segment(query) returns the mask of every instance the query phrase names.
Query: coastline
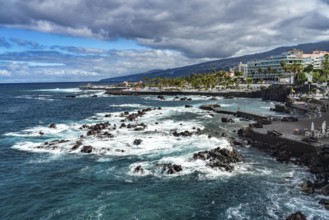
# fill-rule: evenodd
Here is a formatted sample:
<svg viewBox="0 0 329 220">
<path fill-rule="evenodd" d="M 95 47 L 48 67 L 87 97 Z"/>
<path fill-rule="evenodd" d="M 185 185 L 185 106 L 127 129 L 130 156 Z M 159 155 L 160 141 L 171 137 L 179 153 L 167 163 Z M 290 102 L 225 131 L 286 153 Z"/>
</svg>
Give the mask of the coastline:
<svg viewBox="0 0 329 220">
<path fill-rule="evenodd" d="M 225 91 L 221 92 L 217 91 L 147 91 L 139 90 L 141 91 L 135 90 L 106 90 L 106 94 L 111 95 L 125 95 L 129 96 L 134 95 L 166 95 L 170 96 L 189 95 L 194 95 L 213 96 L 234 97 L 257 98 L 261 98 L 261 92 L 260 90 L 256 91 Z"/>
<path fill-rule="evenodd" d="M 114 176 L 119 175 L 118 190 L 122 185 L 122 181 L 133 181 L 135 188 L 144 182 L 155 181 L 153 185 L 164 184 L 169 188 L 175 188 L 171 181 L 184 184 L 190 182 L 198 188 L 186 187 L 189 191 L 182 190 L 187 195 L 202 192 L 211 194 L 215 192 L 224 193 L 223 189 L 228 187 L 232 184 L 243 191 L 247 198 L 234 199 L 237 194 L 226 196 L 233 202 L 225 205 L 223 211 L 213 212 L 223 216 L 232 215 L 230 210 L 238 210 L 242 212 L 249 207 L 248 202 L 253 199 L 258 200 L 258 195 L 269 196 L 274 202 L 278 201 L 268 193 L 273 183 L 279 184 L 281 189 L 272 191 L 279 193 L 285 190 L 286 184 L 297 186 L 295 181 L 307 176 L 304 168 L 295 168 L 291 165 L 282 165 L 255 149 L 243 148 L 237 145 L 240 141 L 244 145 L 250 144 L 242 141 L 237 137 L 238 129 L 243 125 L 247 125 L 250 121 L 242 119 L 237 119 L 233 116 L 239 116 L 244 118 L 255 119 L 257 114 L 245 112 L 249 110 L 242 107 L 240 111 L 231 111 L 231 117 L 225 109 L 238 109 L 236 104 L 262 106 L 259 110 L 252 108 L 251 112 L 258 112 L 260 119 L 267 119 L 262 113 L 264 105 L 270 115 L 269 106 L 273 106 L 273 102 L 263 102 L 258 99 L 213 99 L 209 97 L 190 97 L 192 102 L 181 96 L 174 103 L 171 97 L 165 97 L 165 101 L 153 96 L 123 97 L 100 95 L 96 98 L 83 92 L 79 95 L 72 89 L 69 94 L 75 94 L 77 99 L 67 99 L 65 94 L 59 92 L 56 97 L 69 105 L 81 107 L 81 103 L 98 104 L 86 121 L 74 121 L 77 125 L 64 123 L 55 117 L 42 126 L 38 126 L 26 131 L 18 132 L 7 135 L 17 136 L 22 135 L 21 140 L 44 140 L 34 144 L 23 143 L 16 145 L 16 149 L 30 148 L 34 152 L 48 152 L 52 155 L 62 151 L 69 160 L 61 162 L 69 168 L 73 163 L 84 171 L 96 176 L 99 167 L 110 173 L 103 177 L 106 183 Z M 214 164 L 205 165 L 202 159 L 204 154 L 210 154 L 225 153 L 215 148 L 219 146 L 223 149 L 227 146 L 236 150 L 246 158 L 237 164 L 222 164 L 220 168 L 211 169 Z M 223 103 L 222 108 L 217 108 L 215 112 L 198 110 L 201 103 L 206 105 L 213 101 L 219 104 Z M 150 111 L 136 120 L 130 121 L 137 114 L 150 106 L 163 108 Z M 275 216 L 289 216 L 283 204 Z M 257 187 L 259 181 L 267 181 L 270 177 L 271 183 L 263 182 L 264 189 L 269 188 L 261 192 Z M 289 198 L 299 198 L 299 191 L 295 186 Z M 233 118 L 233 123 L 221 123 L 221 117 Z M 164 189 L 153 190 L 140 186 L 142 191 L 157 193 Z M 222 168 L 230 170 L 231 166 L 235 167 L 233 173 L 217 170 Z M 312 198 L 308 199 L 303 196 L 303 202 L 318 203 Z M 222 200 L 217 196 L 208 201 L 215 201 L 218 205 Z M 295 171 L 299 173 L 294 179 L 285 180 L 287 176 L 292 178 Z M 49 122 L 56 123 L 58 128 L 50 127 Z M 256 213 L 262 215 L 268 212 L 264 209 Z M 42 102 L 38 99 L 23 99 L 29 101 Z M 169 196 L 165 203 L 169 204 L 173 199 Z M 279 175 L 275 174 L 280 169 L 286 170 Z M 180 189 L 170 195 L 180 195 Z M 199 204 L 200 212 L 207 208 Z M 295 208 L 289 207 L 289 213 L 295 212 Z M 322 207 L 318 207 L 315 215 L 320 215 L 319 211 Z M 201 135 L 197 134 L 199 127 L 202 131 Z M 97 166 L 93 170 L 87 171 L 92 166 Z M 76 188 L 80 187 L 81 183 L 75 183 Z M 184 104 L 190 104 L 191 108 L 186 108 Z M 55 142 L 51 142 L 59 138 L 64 139 Z M 230 157 L 232 161 L 240 158 Z M 82 134 L 86 138 L 77 138 Z M 49 95 L 50 91 L 41 93 Z M 280 199 L 287 198 L 281 194 Z M 197 178 L 203 181 L 192 181 Z M 214 189 L 208 186 L 213 183 Z M 169 152 L 160 148 L 168 148 Z M 105 124 L 108 120 L 112 125 Z M 134 196 L 137 200 L 141 195 Z M 310 216 L 310 210 L 305 212 Z M 86 163 L 83 167 L 79 163 Z M 246 216 L 253 216 L 250 212 Z M 112 165 L 114 169 L 108 170 Z M 51 89 L 51 93 L 57 92 Z M 73 156 L 76 160 L 70 160 Z M 43 130 L 44 134 L 38 132 Z M 205 181 L 206 185 L 200 183 Z M 104 201 L 109 202 L 105 197 Z M 249 197 L 254 193 L 254 197 Z"/>
</svg>

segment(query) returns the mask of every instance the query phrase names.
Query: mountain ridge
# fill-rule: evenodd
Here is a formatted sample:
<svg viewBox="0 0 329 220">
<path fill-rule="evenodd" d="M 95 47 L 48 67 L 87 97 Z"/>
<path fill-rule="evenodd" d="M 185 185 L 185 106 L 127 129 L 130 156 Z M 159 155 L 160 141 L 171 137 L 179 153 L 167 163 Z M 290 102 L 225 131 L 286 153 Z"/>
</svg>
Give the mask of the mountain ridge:
<svg viewBox="0 0 329 220">
<path fill-rule="evenodd" d="M 107 82 L 138 81 L 143 80 L 144 77 L 169 77 L 171 78 L 187 76 L 193 73 L 207 73 L 212 71 L 213 69 L 218 70 L 228 70 L 236 65 L 240 62 L 245 63 L 252 60 L 263 59 L 274 55 L 278 55 L 284 52 L 295 48 L 300 49 L 304 51 L 304 53 L 310 53 L 314 50 L 325 50 L 329 51 L 329 41 L 323 41 L 319 42 L 301 44 L 294 46 L 284 46 L 280 47 L 264 52 L 235 57 L 205 62 L 191 65 L 173 68 L 168 69 L 164 70 L 156 69 L 141 73 L 132 74 L 118 77 L 108 78 L 100 80 L 100 82 Z"/>
</svg>

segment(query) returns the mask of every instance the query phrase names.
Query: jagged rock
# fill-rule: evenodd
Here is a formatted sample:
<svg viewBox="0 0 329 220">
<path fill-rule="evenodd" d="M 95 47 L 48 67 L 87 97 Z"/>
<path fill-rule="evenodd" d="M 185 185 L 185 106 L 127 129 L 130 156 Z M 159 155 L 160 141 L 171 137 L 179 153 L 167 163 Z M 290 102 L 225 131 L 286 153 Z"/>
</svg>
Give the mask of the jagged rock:
<svg viewBox="0 0 329 220">
<path fill-rule="evenodd" d="M 167 174 L 172 174 L 182 171 L 182 169 L 181 165 L 177 165 L 173 164 L 174 165 L 169 165 L 167 169 Z"/>
<path fill-rule="evenodd" d="M 111 114 L 107 114 L 103 117 L 111 117 Z"/>
<path fill-rule="evenodd" d="M 160 166 L 162 170 L 161 172 L 163 173 L 170 174 L 174 174 L 182 171 L 183 170 L 181 165 L 171 164 L 159 164 L 156 166 Z"/>
<path fill-rule="evenodd" d="M 55 129 L 56 127 L 56 125 L 57 124 L 53 123 L 48 127 L 51 128 Z"/>
<path fill-rule="evenodd" d="M 321 193 L 324 195 L 328 196 L 329 194 L 329 184 L 325 186 L 321 189 Z"/>
<path fill-rule="evenodd" d="M 114 135 L 106 131 L 106 132 L 103 133 L 103 136 L 106 136 L 108 138 L 114 138 Z"/>
<path fill-rule="evenodd" d="M 165 100 L 165 97 L 163 95 L 159 95 L 157 98 L 161 100 Z"/>
<path fill-rule="evenodd" d="M 193 133 L 188 131 L 180 132 L 175 131 L 171 134 L 173 134 L 173 136 L 177 137 L 181 136 L 186 137 L 194 135 L 193 134 Z"/>
<path fill-rule="evenodd" d="M 316 138 L 312 137 L 305 137 L 300 140 L 307 143 L 317 143 L 318 141 Z"/>
<path fill-rule="evenodd" d="M 237 146 L 241 146 L 241 147 L 245 145 L 239 141 L 238 141 L 234 139 L 234 140 L 231 141 L 231 144 Z"/>
<path fill-rule="evenodd" d="M 217 104 L 209 104 L 207 105 L 201 105 L 199 108 L 203 110 L 214 110 L 216 108 L 220 108 L 221 106 Z"/>
<path fill-rule="evenodd" d="M 262 99 L 265 100 L 269 100 L 281 102 L 285 102 L 286 99 L 289 94 L 291 93 L 292 87 L 290 86 L 279 84 L 274 84 L 276 85 L 271 85 L 271 86 L 261 91 Z"/>
<path fill-rule="evenodd" d="M 87 136 L 96 135 L 97 133 L 98 132 L 94 130 L 90 130 L 87 132 Z"/>
<path fill-rule="evenodd" d="M 71 150 L 75 150 L 79 148 L 82 144 L 82 142 L 81 141 L 77 141 L 73 147 L 72 146 Z"/>
<path fill-rule="evenodd" d="M 285 219 L 287 220 L 307 220 L 306 217 L 302 212 L 299 211 L 295 213 L 290 215 Z"/>
<path fill-rule="evenodd" d="M 287 117 L 284 117 L 280 120 L 283 122 L 297 122 L 298 120 L 298 118 L 291 116 Z"/>
<path fill-rule="evenodd" d="M 133 143 L 135 145 L 140 145 L 142 142 L 142 140 L 140 139 L 135 139 Z"/>
<path fill-rule="evenodd" d="M 267 133 L 267 135 L 272 136 L 281 136 L 282 134 L 282 133 L 275 130 L 268 130 Z"/>
<path fill-rule="evenodd" d="M 231 118 L 223 117 L 221 118 L 221 122 L 226 123 L 232 123 L 235 121 Z"/>
<path fill-rule="evenodd" d="M 301 191 L 302 191 L 307 194 L 311 194 L 314 193 L 314 184 L 310 181 L 306 181 L 304 182 L 300 185 Z"/>
<path fill-rule="evenodd" d="M 286 112 L 285 106 L 280 104 L 275 104 L 275 107 L 274 108 L 270 108 L 270 111 L 272 111 L 284 113 Z"/>
<path fill-rule="evenodd" d="M 223 98 L 226 99 L 233 99 L 235 97 L 232 95 L 224 95 Z"/>
<path fill-rule="evenodd" d="M 138 165 L 138 166 L 134 168 L 134 173 L 137 173 L 144 174 L 144 170 L 141 165 Z"/>
<path fill-rule="evenodd" d="M 89 145 L 87 146 L 83 146 L 81 150 L 82 153 L 91 153 L 93 149 L 93 147 Z"/>
<path fill-rule="evenodd" d="M 231 151 L 225 148 L 221 148 L 219 147 L 209 151 L 204 151 L 196 153 L 193 155 L 193 159 L 198 160 L 196 159 L 207 160 L 207 165 L 211 167 L 212 168 L 218 168 L 230 172 L 234 170 L 234 167 L 230 164 L 232 163 L 236 163 L 242 161 L 242 157 L 239 153 L 234 150 Z"/>
<path fill-rule="evenodd" d="M 262 125 L 261 121 L 256 121 L 258 122 L 249 124 L 249 127 L 254 128 L 252 127 L 257 128 L 263 128 L 263 123 Z"/>
<path fill-rule="evenodd" d="M 329 210 L 329 200 L 327 199 L 321 199 L 319 202 L 319 204 L 323 205 L 326 210 Z"/>
<path fill-rule="evenodd" d="M 145 129 L 145 127 L 143 127 L 139 126 L 139 127 L 134 128 L 134 131 L 141 131 Z"/>
</svg>

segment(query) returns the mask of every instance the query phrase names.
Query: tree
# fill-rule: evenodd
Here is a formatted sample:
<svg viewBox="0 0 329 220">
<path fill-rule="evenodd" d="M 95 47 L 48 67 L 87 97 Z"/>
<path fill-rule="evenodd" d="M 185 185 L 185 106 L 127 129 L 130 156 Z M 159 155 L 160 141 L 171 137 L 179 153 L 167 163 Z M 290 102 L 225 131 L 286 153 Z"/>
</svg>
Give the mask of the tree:
<svg viewBox="0 0 329 220">
<path fill-rule="evenodd" d="M 300 72 L 296 74 L 295 78 L 294 82 L 295 80 L 295 84 L 300 85 L 304 84 L 307 80 L 307 78 L 305 74 L 306 73 Z"/>
<path fill-rule="evenodd" d="M 312 74 L 312 81 L 315 82 L 319 82 L 320 76 L 321 76 L 319 71 L 314 71 Z"/>
<path fill-rule="evenodd" d="M 327 81 L 329 73 L 329 55 L 328 54 L 324 55 L 324 57 L 322 63 L 322 67 L 323 73 L 326 79 L 326 81 Z"/>
<path fill-rule="evenodd" d="M 250 84 L 254 83 L 253 82 L 253 78 L 249 77 L 247 77 L 246 80 L 248 87 L 249 88 L 250 88 Z"/>
<path fill-rule="evenodd" d="M 313 71 L 313 66 L 314 65 L 311 64 L 307 65 L 304 69 L 305 72 L 309 73 Z"/>
</svg>

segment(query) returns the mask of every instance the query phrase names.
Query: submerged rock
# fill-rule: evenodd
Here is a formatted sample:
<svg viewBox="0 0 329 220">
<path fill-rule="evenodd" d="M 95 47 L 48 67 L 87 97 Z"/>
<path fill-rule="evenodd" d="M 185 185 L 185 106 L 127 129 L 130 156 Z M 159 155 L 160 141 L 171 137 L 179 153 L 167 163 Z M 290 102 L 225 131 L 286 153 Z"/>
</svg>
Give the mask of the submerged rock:
<svg viewBox="0 0 329 220">
<path fill-rule="evenodd" d="M 53 128 L 54 130 L 56 128 L 56 124 L 55 123 L 51 123 L 53 124 L 50 124 L 49 128 Z"/>
<path fill-rule="evenodd" d="M 311 194 L 314 193 L 314 184 L 310 181 L 306 181 L 300 185 L 301 191 L 302 191 L 307 194 Z"/>
<path fill-rule="evenodd" d="M 156 97 L 161 100 L 165 100 L 165 97 L 163 95 L 160 95 Z"/>
<path fill-rule="evenodd" d="M 193 134 L 193 133 L 188 131 L 180 132 L 175 131 L 171 134 L 173 134 L 173 136 L 178 137 L 180 136 L 185 137 L 192 136 Z"/>
<path fill-rule="evenodd" d="M 142 140 L 140 139 L 135 139 L 133 143 L 135 145 L 140 145 L 142 142 Z"/>
<path fill-rule="evenodd" d="M 87 146 L 83 146 L 81 150 L 82 153 L 91 153 L 93 149 L 93 147 L 89 145 Z"/>
<path fill-rule="evenodd" d="M 221 122 L 226 123 L 232 123 L 235 121 L 231 118 L 223 117 L 221 118 Z"/>
<path fill-rule="evenodd" d="M 81 141 L 77 141 L 73 147 L 72 146 L 71 150 L 75 150 L 79 148 L 82 144 L 82 142 Z"/>
<path fill-rule="evenodd" d="M 209 104 L 207 105 L 201 105 L 199 108 L 203 110 L 215 110 L 213 109 L 218 108 L 222 107 L 218 104 Z"/>
<path fill-rule="evenodd" d="M 285 219 L 287 220 L 307 220 L 306 217 L 302 212 L 299 211 L 295 213 L 290 215 Z"/>
<path fill-rule="evenodd" d="M 144 170 L 141 165 L 138 165 L 138 166 L 134 168 L 134 173 L 137 173 L 144 174 Z"/>
<path fill-rule="evenodd" d="M 327 199 L 321 199 L 319 202 L 319 204 L 323 205 L 326 210 L 329 210 L 329 200 Z"/>
<path fill-rule="evenodd" d="M 170 174 L 174 174 L 182 171 L 183 170 L 181 165 L 171 164 L 159 164 L 156 166 L 160 166 L 162 170 L 161 173 Z"/>
</svg>

